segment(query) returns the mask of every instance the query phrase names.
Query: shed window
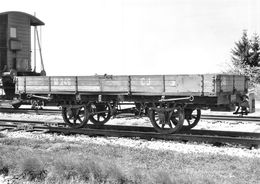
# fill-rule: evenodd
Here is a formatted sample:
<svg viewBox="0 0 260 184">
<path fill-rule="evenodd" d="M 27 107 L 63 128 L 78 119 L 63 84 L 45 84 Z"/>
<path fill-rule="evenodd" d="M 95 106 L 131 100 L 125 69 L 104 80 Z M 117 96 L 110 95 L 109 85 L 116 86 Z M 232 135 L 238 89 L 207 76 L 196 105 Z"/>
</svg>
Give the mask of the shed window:
<svg viewBox="0 0 260 184">
<path fill-rule="evenodd" d="M 10 30 L 10 37 L 12 38 L 16 38 L 17 36 L 16 32 L 16 28 L 11 27 Z"/>
</svg>

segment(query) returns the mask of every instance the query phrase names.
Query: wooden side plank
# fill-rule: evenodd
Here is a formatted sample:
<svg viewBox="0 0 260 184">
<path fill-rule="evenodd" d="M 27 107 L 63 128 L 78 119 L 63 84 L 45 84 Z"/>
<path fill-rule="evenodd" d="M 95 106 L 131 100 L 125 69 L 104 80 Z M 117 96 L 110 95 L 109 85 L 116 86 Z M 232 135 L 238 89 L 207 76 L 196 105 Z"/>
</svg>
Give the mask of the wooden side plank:
<svg viewBox="0 0 260 184">
<path fill-rule="evenodd" d="M 130 76 L 131 78 L 131 91 L 133 94 L 136 93 L 164 93 L 164 76 L 160 75 L 155 75 L 147 76 L 137 75 L 135 76 Z"/>
<path fill-rule="evenodd" d="M 233 75 L 223 75 L 208 74 L 204 75 L 151 75 L 113 76 L 106 77 L 98 76 L 56 76 L 44 77 L 40 76 L 36 77 L 17 77 L 16 90 L 17 93 L 24 93 L 22 92 L 31 93 L 60 93 L 65 92 L 78 93 L 76 92 L 85 93 L 102 93 L 106 92 L 111 93 L 123 93 L 135 95 L 169 95 L 186 96 L 190 95 L 199 96 L 215 96 L 222 92 L 232 94 L 235 92 L 244 92 L 246 87 L 245 77 Z"/>
<path fill-rule="evenodd" d="M 129 77 L 127 76 L 111 76 L 113 77 L 103 78 L 105 79 L 100 79 L 100 83 L 102 92 L 128 92 L 129 90 Z"/>
<path fill-rule="evenodd" d="M 206 74 L 208 75 L 203 75 L 203 91 L 204 89 L 203 94 L 205 96 L 214 96 L 218 95 L 216 93 L 216 75 L 214 74 Z"/>
<path fill-rule="evenodd" d="M 179 76 L 181 75 L 178 75 L 174 76 L 165 76 L 165 85 L 166 93 L 181 93 L 196 93 L 202 95 L 204 89 L 203 88 L 203 79 L 201 75 L 185 75 Z"/>
</svg>

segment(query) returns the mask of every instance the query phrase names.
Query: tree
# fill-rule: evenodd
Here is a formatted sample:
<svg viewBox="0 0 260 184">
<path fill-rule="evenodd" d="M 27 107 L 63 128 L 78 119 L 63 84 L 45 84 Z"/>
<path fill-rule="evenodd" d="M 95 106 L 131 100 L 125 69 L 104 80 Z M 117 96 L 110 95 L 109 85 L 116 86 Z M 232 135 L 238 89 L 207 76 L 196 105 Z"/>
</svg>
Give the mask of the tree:
<svg viewBox="0 0 260 184">
<path fill-rule="evenodd" d="M 250 79 L 250 86 L 254 88 L 255 84 L 260 83 L 260 67 L 259 69 L 260 63 L 260 41 L 259 37 L 256 33 L 253 35 L 251 40 L 249 40 L 247 35 L 247 31 L 245 30 L 242 35 L 241 40 L 237 42 L 235 42 L 235 47 L 231 51 L 232 55 L 231 59 L 234 66 L 235 72 L 244 75 L 248 76 Z"/>
<path fill-rule="evenodd" d="M 250 64 L 251 68 L 253 66 L 259 66 L 260 64 L 260 47 L 259 45 L 260 41 L 259 36 L 255 33 L 252 38 L 251 43 L 251 50 L 252 48 L 250 58 L 251 62 Z"/>
<path fill-rule="evenodd" d="M 249 54 L 250 46 L 250 42 L 247 35 L 247 31 L 246 30 L 242 32 L 244 33 L 243 34 L 241 40 L 235 43 L 236 47 L 231 51 L 233 55 L 232 56 L 232 61 L 235 66 L 238 65 L 249 65 L 250 63 L 250 52 Z"/>
</svg>

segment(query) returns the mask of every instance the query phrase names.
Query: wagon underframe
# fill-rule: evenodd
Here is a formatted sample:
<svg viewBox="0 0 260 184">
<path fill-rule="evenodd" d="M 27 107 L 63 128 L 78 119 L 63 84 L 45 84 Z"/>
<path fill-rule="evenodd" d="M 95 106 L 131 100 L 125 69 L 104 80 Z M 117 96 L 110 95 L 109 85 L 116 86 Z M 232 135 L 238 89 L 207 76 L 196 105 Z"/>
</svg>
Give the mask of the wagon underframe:
<svg viewBox="0 0 260 184">
<path fill-rule="evenodd" d="M 188 130 L 196 126 L 200 119 L 201 109 L 208 109 L 216 106 L 218 99 L 217 97 L 185 96 L 154 96 L 128 95 L 104 94 L 100 95 L 92 94 L 52 94 L 44 95 L 39 93 L 37 94 L 24 94 L 24 99 L 28 99 L 31 101 L 41 102 L 37 104 L 53 105 L 62 107 L 62 115 L 65 123 L 74 128 L 82 128 L 90 121 L 96 125 L 101 126 L 105 124 L 111 117 L 115 117 L 121 114 L 130 113 L 137 116 L 148 116 L 152 124 L 157 131 L 164 134 L 175 133 L 182 129 Z"/>
</svg>

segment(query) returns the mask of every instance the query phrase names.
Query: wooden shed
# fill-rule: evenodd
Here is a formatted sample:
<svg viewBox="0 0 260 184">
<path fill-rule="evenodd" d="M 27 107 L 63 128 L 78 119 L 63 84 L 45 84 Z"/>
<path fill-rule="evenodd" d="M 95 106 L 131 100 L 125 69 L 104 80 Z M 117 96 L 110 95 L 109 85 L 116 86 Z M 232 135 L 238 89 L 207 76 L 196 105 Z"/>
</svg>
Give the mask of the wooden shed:
<svg viewBox="0 0 260 184">
<path fill-rule="evenodd" d="M 0 69 L 1 73 L 6 72 L 10 72 L 11 68 L 18 72 L 31 72 L 31 26 L 37 26 L 44 25 L 44 23 L 36 17 L 29 14 L 23 12 L 13 11 L 8 12 L 0 13 Z"/>
</svg>

